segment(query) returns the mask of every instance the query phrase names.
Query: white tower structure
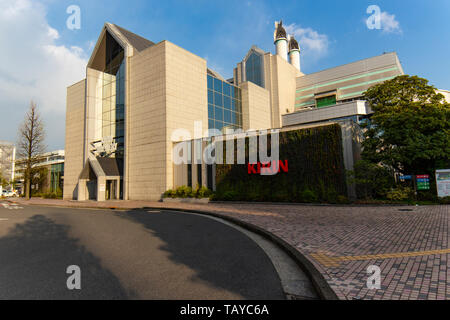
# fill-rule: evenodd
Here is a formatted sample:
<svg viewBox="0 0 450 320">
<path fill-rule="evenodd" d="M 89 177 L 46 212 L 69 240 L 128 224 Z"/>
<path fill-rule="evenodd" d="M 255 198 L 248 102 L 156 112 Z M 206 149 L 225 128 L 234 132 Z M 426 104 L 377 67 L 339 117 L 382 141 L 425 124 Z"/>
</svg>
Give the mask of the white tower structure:
<svg viewBox="0 0 450 320">
<path fill-rule="evenodd" d="M 295 39 L 294 36 L 289 36 L 289 58 L 290 62 L 297 70 L 301 71 L 300 62 L 300 48 L 298 43 Z"/>
<path fill-rule="evenodd" d="M 281 22 L 275 22 L 274 43 L 276 47 L 276 54 L 280 56 L 287 61 L 288 61 L 288 44 L 287 35 L 285 30 L 282 24 L 282 20 L 279 21 Z"/>
</svg>

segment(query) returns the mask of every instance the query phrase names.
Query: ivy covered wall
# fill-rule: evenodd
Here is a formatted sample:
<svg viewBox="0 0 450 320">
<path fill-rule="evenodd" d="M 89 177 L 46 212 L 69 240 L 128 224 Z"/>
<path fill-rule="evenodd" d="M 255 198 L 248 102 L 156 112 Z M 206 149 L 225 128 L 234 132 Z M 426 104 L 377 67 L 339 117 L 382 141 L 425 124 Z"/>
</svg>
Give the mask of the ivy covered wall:
<svg viewBox="0 0 450 320">
<path fill-rule="evenodd" d="M 216 165 L 216 193 L 215 198 L 219 200 L 252 201 L 295 202 L 344 202 L 347 195 L 343 154 L 341 127 L 337 124 L 324 126 L 290 131 L 280 133 L 280 144 L 279 157 L 281 161 L 288 160 L 288 172 L 281 172 L 272 176 L 265 176 L 258 174 L 249 174 L 248 167 L 248 137 L 246 141 L 246 165 Z M 270 135 L 267 142 L 270 150 Z M 224 144 L 224 156 L 226 153 L 226 144 Z"/>
</svg>

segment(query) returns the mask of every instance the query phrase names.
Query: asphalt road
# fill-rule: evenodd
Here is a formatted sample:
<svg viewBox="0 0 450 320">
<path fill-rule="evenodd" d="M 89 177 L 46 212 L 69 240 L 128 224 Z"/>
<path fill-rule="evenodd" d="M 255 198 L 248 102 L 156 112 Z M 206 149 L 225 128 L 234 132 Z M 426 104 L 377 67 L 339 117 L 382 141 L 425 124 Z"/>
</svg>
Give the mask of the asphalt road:
<svg viewBox="0 0 450 320">
<path fill-rule="evenodd" d="M 236 229 L 205 217 L 159 210 L 116 211 L 27 206 L 12 206 L 0 200 L 0 299 L 285 299 L 279 277 L 268 257 L 258 245 Z M 66 272 L 67 266 L 78 265 L 81 271 L 81 290 L 68 290 L 66 283 L 69 276 Z"/>
</svg>

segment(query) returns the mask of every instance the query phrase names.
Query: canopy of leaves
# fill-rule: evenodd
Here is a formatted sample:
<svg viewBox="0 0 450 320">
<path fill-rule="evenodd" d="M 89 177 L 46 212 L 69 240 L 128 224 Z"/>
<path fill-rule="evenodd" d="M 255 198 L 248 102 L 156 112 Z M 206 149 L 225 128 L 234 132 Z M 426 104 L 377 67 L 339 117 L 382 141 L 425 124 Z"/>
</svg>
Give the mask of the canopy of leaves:
<svg viewBox="0 0 450 320">
<path fill-rule="evenodd" d="M 444 96 L 437 93 L 436 88 L 428 84 L 428 80 L 414 76 L 404 75 L 367 89 L 365 97 L 374 113 L 370 120 L 365 126 L 365 134 L 366 138 L 363 144 L 363 158 L 373 163 L 381 163 L 406 174 L 434 173 L 435 169 L 449 166 L 450 144 L 450 126 L 449 122 L 450 110 L 450 104 L 446 102 Z"/>
</svg>

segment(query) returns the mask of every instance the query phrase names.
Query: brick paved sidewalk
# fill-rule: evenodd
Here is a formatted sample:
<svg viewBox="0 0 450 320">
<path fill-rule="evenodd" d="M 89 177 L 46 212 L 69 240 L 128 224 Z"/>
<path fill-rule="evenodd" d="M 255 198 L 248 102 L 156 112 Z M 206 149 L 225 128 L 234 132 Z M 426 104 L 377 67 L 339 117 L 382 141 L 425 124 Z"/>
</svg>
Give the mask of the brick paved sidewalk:
<svg viewBox="0 0 450 320">
<path fill-rule="evenodd" d="M 56 205 L 129 208 L 152 207 L 208 211 L 232 217 L 263 228 L 283 239 L 308 258 L 322 274 L 340 299 L 427 299 L 450 300 L 450 210 L 450 206 L 390 207 L 315 206 L 260 204 L 209 204 L 205 205 L 135 201 L 107 202 L 102 203 L 36 199 L 30 201 L 17 200 L 24 204 L 49 204 Z M 368 278 L 367 267 L 371 265 L 379 266 L 381 270 L 381 289 L 368 289 L 366 284 Z"/>
</svg>

